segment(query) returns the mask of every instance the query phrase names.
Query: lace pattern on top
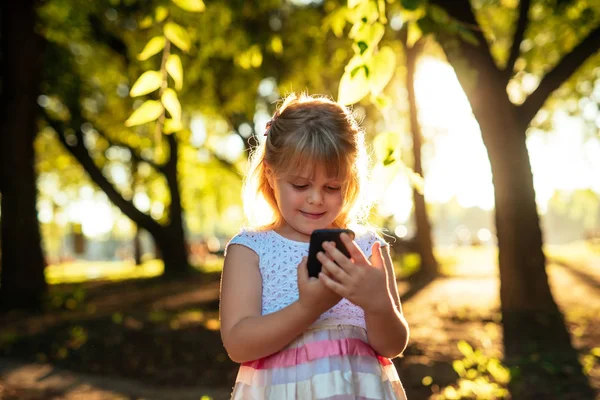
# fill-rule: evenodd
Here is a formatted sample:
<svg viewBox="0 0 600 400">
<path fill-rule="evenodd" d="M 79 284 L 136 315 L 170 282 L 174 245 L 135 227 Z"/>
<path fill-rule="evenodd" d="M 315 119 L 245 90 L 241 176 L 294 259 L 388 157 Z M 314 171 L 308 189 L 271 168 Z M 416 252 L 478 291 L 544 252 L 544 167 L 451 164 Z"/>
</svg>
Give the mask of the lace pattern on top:
<svg viewBox="0 0 600 400">
<path fill-rule="evenodd" d="M 239 234 L 231 239 L 226 248 L 233 244 L 238 244 L 249 248 L 259 256 L 259 268 L 262 280 L 262 315 L 275 312 L 291 304 L 299 298 L 297 279 L 297 266 L 303 257 L 308 255 L 309 243 L 301 242 L 288 239 L 271 230 L 263 231 L 242 230 Z M 342 299 L 338 304 L 323 314 L 311 326 L 347 324 L 366 328 L 363 310 L 346 299 Z M 356 242 L 368 259 L 371 255 L 371 249 L 375 241 L 379 241 L 383 247 L 388 244 L 371 230 L 361 234 L 357 234 Z"/>
</svg>

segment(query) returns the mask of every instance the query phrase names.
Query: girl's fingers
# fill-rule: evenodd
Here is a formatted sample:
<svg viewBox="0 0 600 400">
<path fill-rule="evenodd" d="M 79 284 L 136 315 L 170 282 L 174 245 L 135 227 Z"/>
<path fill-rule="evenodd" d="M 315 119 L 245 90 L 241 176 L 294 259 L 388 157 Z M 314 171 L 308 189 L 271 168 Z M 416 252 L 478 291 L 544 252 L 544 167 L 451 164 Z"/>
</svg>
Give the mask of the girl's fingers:
<svg viewBox="0 0 600 400">
<path fill-rule="evenodd" d="M 338 295 L 342 297 L 345 297 L 345 290 L 343 285 L 336 281 L 332 279 L 324 273 L 320 271 L 319 276 L 319 278 L 323 284 L 331 290 Z"/>
<path fill-rule="evenodd" d="M 304 282 L 308 280 L 309 279 L 307 265 L 307 257 L 303 257 L 301 261 L 298 265 L 298 283 Z"/>
<path fill-rule="evenodd" d="M 375 242 L 372 247 L 372 249 L 371 264 L 375 267 L 379 269 L 385 269 L 384 265 L 383 256 L 381 250 L 381 243 L 379 242 Z"/>
<path fill-rule="evenodd" d="M 340 237 L 347 249 L 355 263 L 360 264 L 368 264 L 368 261 L 360 249 L 355 242 L 351 239 L 349 235 L 345 233 L 341 233 Z"/>
<path fill-rule="evenodd" d="M 338 266 L 346 272 L 350 274 L 353 270 L 354 266 L 351 260 L 339 250 L 336 247 L 334 242 L 328 242 L 323 244 L 323 248 L 327 251 L 327 256 L 333 260 Z"/>
<path fill-rule="evenodd" d="M 345 271 L 337 264 L 329 258 L 322 252 L 317 253 L 317 257 L 322 264 L 325 272 L 330 275 L 337 279 L 337 281 L 342 282 L 346 280 L 348 276 L 347 272 Z"/>
</svg>

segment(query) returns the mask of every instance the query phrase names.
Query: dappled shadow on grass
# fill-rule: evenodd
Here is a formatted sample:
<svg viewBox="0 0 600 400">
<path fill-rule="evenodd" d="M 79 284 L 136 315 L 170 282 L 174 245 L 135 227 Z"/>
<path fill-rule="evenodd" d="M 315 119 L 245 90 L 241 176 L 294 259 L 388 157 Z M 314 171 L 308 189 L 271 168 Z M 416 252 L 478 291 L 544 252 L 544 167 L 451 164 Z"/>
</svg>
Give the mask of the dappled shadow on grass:
<svg viewBox="0 0 600 400">
<path fill-rule="evenodd" d="M 218 318 L 218 280 L 199 277 L 164 283 L 153 279 L 145 282 L 141 280 L 99 284 L 95 282 L 84 289 L 86 293 L 75 306 L 73 310 L 58 308 L 41 315 L 14 314 L 10 316 L 0 316 L 0 356 L 22 359 L 34 362 L 47 362 L 57 366 L 80 372 L 97 373 L 135 379 L 158 385 L 178 384 L 185 385 L 229 386 L 233 381 L 236 365 L 230 361 L 221 343 Z M 50 288 L 56 293 L 68 292 L 69 286 Z M 82 290 L 81 286 L 70 286 L 74 290 Z"/>
<path fill-rule="evenodd" d="M 11 318 L 0 315 L 0 355 L 22 360 L 41 361 L 70 370 L 90 373 L 96 376 L 128 378 L 163 388 L 175 387 L 180 388 L 204 386 L 229 390 L 233 384 L 239 366 L 229 360 L 222 345 L 218 329 L 218 274 L 168 281 L 147 279 L 113 282 L 92 282 L 74 285 L 53 285 L 50 293 L 58 298 L 45 314 L 13 314 Z M 455 346 L 462 339 L 493 357 L 502 361 L 502 335 L 500 321 L 497 277 L 486 272 L 475 277 L 443 277 L 428 284 L 403 304 L 411 330 L 411 339 L 403 357 L 394 360 L 410 400 L 426 399 L 449 385 L 457 384 L 459 378 L 452 364 L 463 357 Z M 572 329 L 582 330 L 577 347 L 582 354 L 589 355 L 594 342 L 598 343 L 597 315 L 585 314 L 569 322 Z M 577 304 L 585 293 L 572 290 L 572 283 L 556 278 L 556 292 L 569 295 L 569 304 Z M 564 377 L 561 372 L 549 378 L 556 380 Z M 598 364 L 599 356 L 590 362 Z M 408 284 L 401 280 L 401 286 Z"/>
<path fill-rule="evenodd" d="M 97 400 L 101 399 L 136 400 L 146 399 L 161 400 L 195 400 L 208 398 L 212 400 L 228 400 L 231 392 L 230 388 L 210 388 L 199 386 L 188 388 L 181 388 L 175 385 L 168 387 L 162 387 L 154 385 L 146 385 L 137 381 L 100 375 L 80 373 L 64 370 L 48 364 L 28 364 L 14 361 L 0 360 L 0 398 L 4 400 L 48 400 L 52 399 L 71 400 Z"/>
<path fill-rule="evenodd" d="M 200 326 L 193 326 L 174 330 L 161 324 L 144 322 L 134 315 L 126 315 L 121 322 L 117 323 L 110 318 L 91 319 L 84 321 L 78 321 L 76 325 L 69 323 L 60 324 L 34 336 L 23 336 L 2 350 L 2 356 L 12 357 L 35 362 L 45 362 L 74 371 L 92 373 L 134 379 L 153 385 L 206 386 L 229 386 L 234 378 L 235 364 L 229 360 L 221 343 L 219 332 Z"/>
<path fill-rule="evenodd" d="M 179 326 L 173 324 L 176 319 L 163 314 L 122 313 L 111 316 L 59 323 L 33 335 L 22 335 L 1 350 L 2 356 L 19 358 L 34 362 L 47 362 L 70 370 L 136 379 L 149 384 L 191 386 L 196 385 L 225 386 L 233 382 L 234 363 L 229 360 L 222 345 L 217 324 L 205 326 L 200 321 L 215 321 L 211 311 L 188 311 L 188 320 L 180 318 Z"/>
<path fill-rule="evenodd" d="M 526 310 L 504 312 L 502 318 L 504 335 L 505 362 L 511 370 L 513 376 L 509 385 L 513 399 L 527 399 L 534 398 L 580 400 L 594 400 L 595 396 L 591 383 L 582 368 L 580 361 L 580 350 L 575 347 L 563 315 L 559 312 L 549 313 L 543 313 Z"/>
<path fill-rule="evenodd" d="M 562 259 L 554 258 L 550 258 L 549 262 L 564 268 L 577 279 L 578 283 L 589 287 L 595 290 L 600 294 L 600 281 L 593 275 L 585 271 L 581 268 L 572 263 L 570 263 Z"/>
</svg>

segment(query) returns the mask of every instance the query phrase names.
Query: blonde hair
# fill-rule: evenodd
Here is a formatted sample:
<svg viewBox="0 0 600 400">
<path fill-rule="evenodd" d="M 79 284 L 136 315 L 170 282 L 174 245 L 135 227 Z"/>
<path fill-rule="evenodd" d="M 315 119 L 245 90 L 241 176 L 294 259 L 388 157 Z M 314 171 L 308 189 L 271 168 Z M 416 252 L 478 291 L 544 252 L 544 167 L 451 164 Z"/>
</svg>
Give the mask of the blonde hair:
<svg viewBox="0 0 600 400">
<path fill-rule="evenodd" d="M 274 193 L 267 179 L 267 165 L 278 177 L 293 171 L 302 171 L 311 164 L 313 175 L 317 165 L 324 165 L 327 176 L 335 176 L 345 182 L 342 211 L 334 222 L 334 226 L 344 228 L 351 224 L 362 222 L 367 216 L 369 207 L 363 192 L 367 180 L 368 158 L 364 141 L 364 132 L 358 125 L 352 113 L 345 107 L 325 97 L 292 94 L 286 97 L 267 125 L 266 141 L 254 148 L 250 158 L 250 167 L 244 183 L 243 199 L 246 216 L 253 227 L 274 228 L 281 226 L 284 221 L 277 204 Z"/>
</svg>

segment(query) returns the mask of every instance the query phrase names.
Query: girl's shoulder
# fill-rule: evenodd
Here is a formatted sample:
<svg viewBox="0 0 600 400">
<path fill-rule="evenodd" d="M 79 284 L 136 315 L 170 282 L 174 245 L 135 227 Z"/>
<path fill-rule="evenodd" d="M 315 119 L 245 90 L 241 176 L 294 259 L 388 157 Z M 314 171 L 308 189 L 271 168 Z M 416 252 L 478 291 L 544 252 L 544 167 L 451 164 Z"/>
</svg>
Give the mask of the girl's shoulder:
<svg viewBox="0 0 600 400">
<path fill-rule="evenodd" d="M 382 234 L 376 229 L 371 227 L 359 226 L 354 226 L 350 228 L 355 232 L 355 241 L 364 253 L 368 259 L 371 255 L 372 247 L 375 242 L 379 242 L 382 247 L 388 246 L 388 242 L 384 239 Z"/>
<path fill-rule="evenodd" d="M 231 239 L 227 244 L 225 248 L 225 255 L 227 254 L 227 250 L 230 246 L 235 244 L 242 245 L 248 248 L 253 251 L 257 254 L 260 255 L 262 248 L 268 243 L 268 239 L 270 230 L 255 229 L 247 228 L 243 228 L 234 236 Z"/>
</svg>

